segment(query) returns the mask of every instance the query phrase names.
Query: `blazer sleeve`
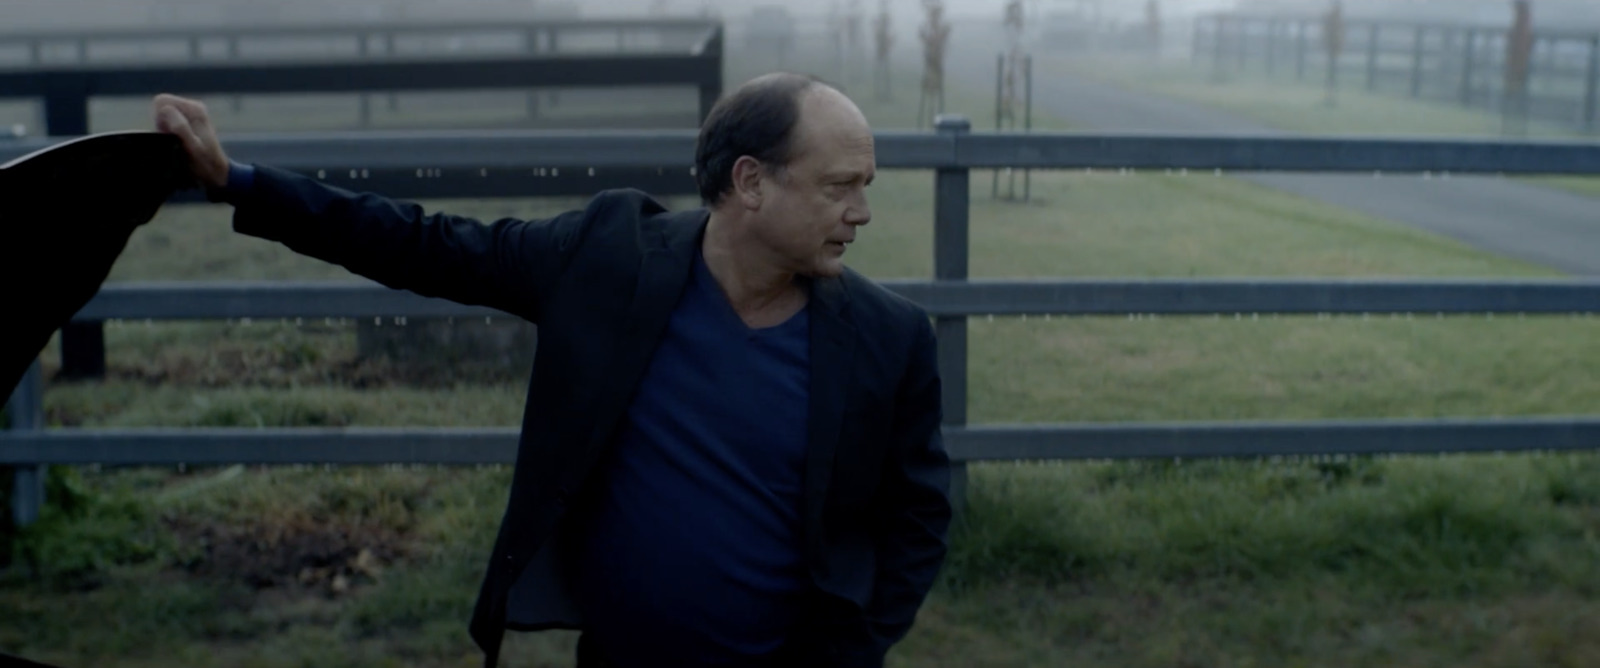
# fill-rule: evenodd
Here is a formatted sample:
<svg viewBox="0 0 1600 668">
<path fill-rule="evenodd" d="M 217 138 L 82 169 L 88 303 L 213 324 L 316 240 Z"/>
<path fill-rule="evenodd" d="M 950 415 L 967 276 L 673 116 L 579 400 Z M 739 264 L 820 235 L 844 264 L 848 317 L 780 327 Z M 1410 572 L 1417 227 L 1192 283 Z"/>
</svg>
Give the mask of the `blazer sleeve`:
<svg viewBox="0 0 1600 668">
<path fill-rule="evenodd" d="M 386 286 L 469 305 L 493 307 L 536 323 L 546 296 L 567 263 L 586 226 L 587 211 L 570 211 L 545 220 L 500 219 L 487 223 L 443 213 L 425 213 L 421 206 L 368 193 L 354 193 L 290 171 L 256 164 L 250 186 L 226 197 L 235 207 L 233 226 L 237 232 L 279 242 L 299 253 L 337 264 Z"/>
<path fill-rule="evenodd" d="M 918 612 L 933 584 L 948 552 L 948 531 L 953 516 L 950 495 L 950 461 L 941 441 L 942 391 L 937 362 L 936 342 L 929 319 L 919 315 L 911 363 L 897 393 L 890 460 L 884 472 L 878 514 L 879 532 L 874 592 L 865 616 L 873 647 L 860 649 L 860 655 L 846 657 L 846 665 L 880 667 L 888 650 L 908 633 Z"/>
</svg>

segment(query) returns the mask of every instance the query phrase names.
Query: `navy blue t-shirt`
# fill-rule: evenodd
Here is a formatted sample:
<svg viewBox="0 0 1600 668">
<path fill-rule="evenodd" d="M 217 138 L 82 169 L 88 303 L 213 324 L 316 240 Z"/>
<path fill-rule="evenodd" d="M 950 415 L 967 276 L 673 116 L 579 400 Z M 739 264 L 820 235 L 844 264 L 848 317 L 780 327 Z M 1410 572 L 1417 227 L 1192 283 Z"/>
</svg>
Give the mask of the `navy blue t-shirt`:
<svg viewBox="0 0 1600 668">
<path fill-rule="evenodd" d="M 599 499 L 586 527 L 577 592 L 587 628 L 621 668 L 660 665 L 734 666 L 780 648 L 793 624 L 794 600 L 804 581 L 801 541 L 802 472 L 807 434 L 809 383 L 808 317 L 804 309 L 781 325 L 753 331 L 739 318 L 700 257 L 630 408 L 611 457 L 598 471 Z"/>
</svg>

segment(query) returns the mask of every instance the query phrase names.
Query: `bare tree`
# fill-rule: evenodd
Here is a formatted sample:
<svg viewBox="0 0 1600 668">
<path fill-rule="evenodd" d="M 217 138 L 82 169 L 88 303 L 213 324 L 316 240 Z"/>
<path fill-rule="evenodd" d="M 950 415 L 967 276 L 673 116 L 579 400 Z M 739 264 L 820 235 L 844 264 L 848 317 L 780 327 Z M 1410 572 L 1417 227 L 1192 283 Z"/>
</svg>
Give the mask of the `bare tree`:
<svg viewBox="0 0 1600 668">
<path fill-rule="evenodd" d="M 844 85 L 845 61 L 845 44 L 844 37 L 846 19 L 838 0 L 834 0 L 830 3 L 826 23 L 832 61 L 831 65 L 836 85 Z"/>
<path fill-rule="evenodd" d="M 1022 37 L 1025 31 L 1025 18 L 1023 0 L 1006 0 L 1003 23 L 1006 32 L 1007 48 L 1002 60 L 1000 88 L 996 124 L 1006 120 L 1015 126 L 1018 92 L 1018 82 L 1024 57 Z"/>
<path fill-rule="evenodd" d="M 1519 135 L 1525 133 L 1528 112 L 1530 68 L 1534 41 L 1531 26 L 1531 10 L 1529 0 L 1513 0 L 1514 22 L 1507 37 L 1502 105 L 1502 131 Z"/>
<path fill-rule="evenodd" d="M 932 117 L 925 112 L 931 106 L 935 115 L 944 112 L 944 58 L 951 27 L 943 18 L 944 6 L 942 0 L 923 0 L 922 5 L 925 12 L 925 21 L 919 33 L 923 45 L 924 55 L 924 67 L 921 98 L 919 102 L 918 126 Z"/>
<path fill-rule="evenodd" d="M 877 97 L 881 101 L 889 101 L 892 96 L 891 76 L 892 68 L 892 54 L 894 38 L 892 31 L 892 19 L 888 0 L 879 0 L 879 10 L 874 22 L 875 54 L 875 73 L 874 80 Z"/>
<path fill-rule="evenodd" d="M 1162 20 L 1159 0 L 1148 0 L 1145 9 L 1145 23 L 1146 35 L 1149 42 L 1148 47 L 1154 55 L 1159 56 L 1161 52 L 1162 26 Z"/>
<path fill-rule="evenodd" d="M 852 82 L 856 81 L 860 72 L 860 57 L 864 50 L 862 42 L 864 18 L 862 4 L 862 0 L 848 0 L 848 6 L 844 16 L 844 37 L 846 49 L 847 74 Z"/>
<path fill-rule="evenodd" d="M 1341 0 L 1333 0 L 1332 7 L 1324 17 L 1322 35 L 1327 57 L 1325 104 L 1334 107 L 1337 103 L 1337 83 L 1338 59 L 1343 50 L 1345 30 Z"/>
</svg>

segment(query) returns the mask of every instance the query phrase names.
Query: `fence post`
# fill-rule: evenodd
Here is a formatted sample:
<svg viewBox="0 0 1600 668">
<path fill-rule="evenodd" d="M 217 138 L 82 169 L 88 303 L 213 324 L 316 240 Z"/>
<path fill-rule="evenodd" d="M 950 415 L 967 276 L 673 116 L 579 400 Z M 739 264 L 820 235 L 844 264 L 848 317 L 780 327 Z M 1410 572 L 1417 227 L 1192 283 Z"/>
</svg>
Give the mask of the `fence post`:
<svg viewBox="0 0 1600 668">
<path fill-rule="evenodd" d="M 547 51 L 551 57 L 556 57 L 561 48 L 559 35 L 561 31 L 556 27 L 552 27 L 546 32 L 547 40 Z M 547 101 L 552 108 L 559 104 L 560 94 L 559 89 L 551 89 L 547 91 Z"/>
<path fill-rule="evenodd" d="M 45 96 L 45 132 L 52 137 L 80 136 L 89 134 L 88 108 L 90 91 L 88 78 L 60 73 L 53 77 Z M 59 374 L 65 378 L 102 378 L 105 372 L 105 356 L 103 322 L 70 322 L 61 328 L 61 366 Z"/>
<path fill-rule="evenodd" d="M 1470 107 L 1472 102 L 1472 90 L 1477 31 L 1469 28 L 1464 34 L 1464 51 L 1460 95 L 1462 106 Z"/>
<path fill-rule="evenodd" d="M 1003 97 L 1004 93 L 1005 61 L 1005 53 L 997 55 L 997 65 L 995 83 L 995 132 L 1001 132 L 1005 130 L 1003 125 L 1004 111 Z M 1001 169 L 997 167 L 992 172 L 992 179 L 991 198 L 998 199 L 999 173 Z"/>
<path fill-rule="evenodd" d="M 523 29 L 523 53 L 530 58 L 538 58 L 541 51 L 539 44 L 539 29 Z M 528 105 L 528 118 L 539 118 L 539 91 L 528 91 L 526 105 Z"/>
<path fill-rule="evenodd" d="M 1296 54 L 1296 81 L 1303 81 L 1305 77 L 1308 41 L 1307 38 L 1307 23 L 1303 20 L 1297 22 Z"/>
<path fill-rule="evenodd" d="M 1251 25 L 1249 19 L 1240 19 L 1237 23 L 1236 31 L 1237 37 L 1237 68 L 1240 73 L 1244 72 L 1247 68 L 1248 58 L 1250 49 L 1251 31 Z"/>
<path fill-rule="evenodd" d="M 1597 85 L 1600 85 L 1600 35 L 1590 36 L 1589 45 L 1589 60 L 1586 75 L 1584 105 L 1583 109 L 1584 117 L 1584 126 L 1586 130 L 1592 131 L 1595 126 L 1596 115 Z"/>
<path fill-rule="evenodd" d="M 1420 95 L 1422 63 L 1426 28 L 1422 26 L 1415 27 L 1412 60 L 1412 64 L 1410 84 L 1410 96 L 1415 98 Z"/>
<path fill-rule="evenodd" d="M 1213 60 L 1213 75 L 1218 78 L 1222 78 L 1226 46 L 1224 36 L 1228 21 L 1222 15 L 1214 18 L 1212 50 Z"/>
<path fill-rule="evenodd" d="M 1369 92 L 1374 91 L 1376 87 L 1378 48 L 1381 24 L 1375 21 L 1369 27 L 1368 33 L 1367 56 L 1366 87 Z"/>
<path fill-rule="evenodd" d="M 372 35 L 363 31 L 356 34 L 356 41 L 358 49 L 358 54 L 362 60 L 373 58 Z M 359 114 L 362 119 L 362 124 L 367 125 L 370 121 L 371 115 L 370 104 L 370 95 L 366 93 L 359 93 Z M 391 112 L 395 109 L 397 105 L 394 92 L 387 95 Z"/>
<path fill-rule="evenodd" d="M 934 279 L 938 281 L 966 281 L 968 277 L 969 253 L 970 173 L 966 168 L 939 168 L 935 175 Z M 938 345 L 938 362 L 942 384 L 943 426 L 965 427 L 967 411 L 967 316 L 939 316 L 935 322 Z M 955 140 L 970 133 L 971 123 L 961 115 L 941 114 L 935 118 L 935 128 L 940 135 Z M 959 514 L 965 507 L 968 470 L 965 463 L 952 463 L 951 499 Z"/>
<path fill-rule="evenodd" d="M 703 123 L 709 115 L 713 107 L 723 95 L 723 78 L 719 72 L 707 80 L 703 80 L 699 85 L 698 90 L 699 97 L 698 116 L 699 123 Z M 718 27 L 709 41 L 703 54 L 718 56 L 724 54 L 726 35 L 722 28 Z"/>
<path fill-rule="evenodd" d="M 239 44 L 237 35 L 229 35 L 226 39 L 226 52 L 227 58 L 231 61 L 237 61 L 240 56 Z M 242 99 L 240 95 L 235 95 L 230 98 L 231 109 L 234 113 L 238 113 L 242 111 Z"/>
<path fill-rule="evenodd" d="M 387 31 L 381 34 L 383 35 L 382 40 L 384 45 L 383 52 L 384 56 L 394 58 L 396 54 L 395 39 L 395 33 L 391 31 Z M 389 92 L 387 102 L 389 111 L 393 112 L 398 110 L 398 94 L 394 92 Z"/>
<path fill-rule="evenodd" d="M 1279 23 L 1277 19 L 1268 19 L 1267 26 L 1265 64 L 1266 71 L 1269 76 L 1275 72 L 1277 46 L 1277 36 Z"/>
<path fill-rule="evenodd" d="M 1024 59 L 1025 98 L 1024 103 L 1024 133 L 1031 133 L 1032 77 L 1032 58 L 1030 52 Z M 1031 170 L 1024 168 L 1024 187 L 1023 202 L 1031 202 Z"/>
<path fill-rule="evenodd" d="M 1191 40 L 1191 62 L 1198 64 L 1202 57 L 1203 53 L 1203 44 L 1201 38 L 1206 17 L 1196 17 L 1193 24 L 1193 30 Z"/>
<path fill-rule="evenodd" d="M 17 386 L 11 393 L 6 407 L 9 418 L 8 431 L 38 430 L 43 428 L 43 385 L 41 365 L 36 358 Z M 45 499 L 44 489 L 45 467 L 40 465 L 20 466 L 12 470 L 13 480 L 11 504 L 12 520 L 17 527 L 25 527 L 37 521 Z"/>
</svg>

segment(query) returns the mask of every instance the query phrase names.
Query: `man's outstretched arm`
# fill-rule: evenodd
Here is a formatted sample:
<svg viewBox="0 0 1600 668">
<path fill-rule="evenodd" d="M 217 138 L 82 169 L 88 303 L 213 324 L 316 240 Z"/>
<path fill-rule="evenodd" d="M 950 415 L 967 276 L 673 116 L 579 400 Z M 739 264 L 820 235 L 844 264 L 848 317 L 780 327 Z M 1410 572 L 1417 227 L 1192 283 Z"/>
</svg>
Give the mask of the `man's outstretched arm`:
<svg viewBox="0 0 1600 668">
<path fill-rule="evenodd" d="M 235 205 L 234 228 L 241 233 L 280 242 L 299 253 L 334 263 L 387 286 L 467 304 L 489 306 L 536 322 L 544 296 L 555 281 L 583 229 L 584 212 L 571 212 L 546 220 L 535 221 L 506 218 L 486 224 L 469 218 L 426 212 L 418 205 L 376 195 L 355 193 L 294 173 L 264 165 L 241 165 L 227 158 L 203 105 L 195 101 L 165 95 L 155 98 L 156 128 L 180 136 L 190 157 L 190 169 L 212 198 Z"/>
</svg>

